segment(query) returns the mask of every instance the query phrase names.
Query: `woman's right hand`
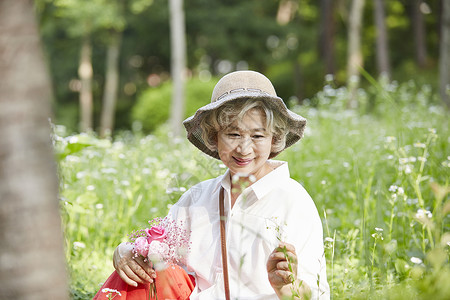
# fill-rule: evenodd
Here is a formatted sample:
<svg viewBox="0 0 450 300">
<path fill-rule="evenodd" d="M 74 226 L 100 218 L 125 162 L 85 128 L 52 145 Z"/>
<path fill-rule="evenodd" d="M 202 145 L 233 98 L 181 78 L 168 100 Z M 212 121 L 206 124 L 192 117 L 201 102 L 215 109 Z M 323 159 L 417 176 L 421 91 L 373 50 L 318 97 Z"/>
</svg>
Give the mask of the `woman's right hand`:
<svg viewBox="0 0 450 300">
<path fill-rule="evenodd" d="M 121 243 L 114 251 L 113 262 L 114 267 L 121 278 L 125 282 L 129 285 L 137 287 L 138 284 L 152 283 L 156 277 L 156 271 L 151 267 L 150 262 L 145 262 L 142 256 L 135 257 L 134 253 L 132 252 L 133 246 L 129 244 L 125 243 Z"/>
</svg>

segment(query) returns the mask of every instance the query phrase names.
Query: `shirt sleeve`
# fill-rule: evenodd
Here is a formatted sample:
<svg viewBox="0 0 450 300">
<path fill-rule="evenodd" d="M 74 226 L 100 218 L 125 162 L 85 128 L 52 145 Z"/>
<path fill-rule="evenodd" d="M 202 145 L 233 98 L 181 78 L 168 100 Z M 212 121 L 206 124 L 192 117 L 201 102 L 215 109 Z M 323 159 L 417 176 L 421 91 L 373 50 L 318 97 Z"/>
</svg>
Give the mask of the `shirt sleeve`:
<svg viewBox="0 0 450 300">
<path fill-rule="evenodd" d="M 312 293 L 311 299 L 316 299 L 325 300 L 330 298 L 330 292 L 326 272 L 326 263 L 323 242 L 323 230 L 321 221 L 315 205 L 308 193 L 301 188 L 300 193 L 296 193 L 296 199 L 288 213 L 287 222 L 287 241 L 292 243 L 295 247 L 298 260 L 298 268 L 297 272 L 299 279 L 303 280 L 310 288 Z"/>
</svg>

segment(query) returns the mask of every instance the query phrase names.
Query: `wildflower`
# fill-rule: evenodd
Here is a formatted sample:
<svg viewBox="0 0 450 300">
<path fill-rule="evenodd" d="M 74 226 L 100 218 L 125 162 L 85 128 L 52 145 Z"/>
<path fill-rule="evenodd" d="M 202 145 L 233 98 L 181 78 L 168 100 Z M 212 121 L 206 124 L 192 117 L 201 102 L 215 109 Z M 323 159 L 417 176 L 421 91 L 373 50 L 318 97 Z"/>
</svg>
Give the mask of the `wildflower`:
<svg viewBox="0 0 450 300">
<path fill-rule="evenodd" d="M 430 219 L 431 217 L 432 219 L 432 214 L 431 212 L 427 210 L 419 209 L 416 214 L 416 218 L 421 219 L 426 217 Z"/>
<path fill-rule="evenodd" d="M 404 195 L 404 189 L 401 187 L 399 187 L 397 191 L 399 195 Z"/>
<path fill-rule="evenodd" d="M 396 137 L 392 136 L 387 136 L 385 140 L 388 144 L 389 143 L 396 141 Z"/>
<path fill-rule="evenodd" d="M 120 296 L 121 296 L 121 294 L 118 290 L 107 288 L 103 288 L 102 291 L 102 293 L 115 293 Z"/>
<path fill-rule="evenodd" d="M 383 229 L 381 228 L 377 228 L 376 226 L 375 230 L 378 232 L 383 232 Z"/>
<path fill-rule="evenodd" d="M 327 183 L 326 180 L 322 180 L 321 183 L 323 185 L 325 185 Z"/>
<path fill-rule="evenodd" d="M 433 134 L 436 134 L 436 129 L 434 128 L 428 128 L 428 131 Z"/>
<path fill-rule="evenodd" d="M 410 165 L 406 165 L 404 169 L 405 174 L 409 174 L 412 173 L 412 166 Z"/>
<path fill-rule="evenodd" d="M 404 165 L 408 163 L 409 161 L 409 159 L 407 158 L 399 158 L 399 161 L 400 165 Z"/>
<path fill-rule="evenodd" d="M 424 157 L 418 157 L 417 160 L 421 162 L 425 162 L 428 160 Z"/>
<path fill-rule="evenodd" d="M 85 188 L 89 191 L 91 191 L 95 190 L 95 186 L 91 185 L 89 185 Z"/>
<path fill-rule="evenodd" d="M 96 209 L 102 209 L 103 208 L 103 204 L 101 203 L 99 203 L 95 205 Z"/>
<path fill-rule="evenodd" d="M 395 157 L 392 155 L 388 155 L 387 158 L 389 160 L 391 160 Z"/>
<path fill-rule="evenodd" d="M 332 74 L 326 74 L 325 77 L 325 81 L 330 82 L 332 82 L 334 79 L 334 75 Z"/>
<path fill-rule="evenodd" d="M 422 262 L 423 261 L 419 258 L 415 257 L 411 257 L 410 261 L 415 264 L 421 264 Z"/>
<path fill-rule="evenodd" d="M 330 243 L 334 242 L 334 239 L 330 237 L 326 237 L 325 240 L 325 242 L 332 242 Z"/>
<path fill-rule="evenodd" d="M 418 142 L 417 142 L 413 144 L 414 147 L 419 148 L 424 148 L 427 146 L 425 144 Z"/>
<path fill-rule="evenodd" d="M 416 162 L 417 158 L 416 160 L 416 157 L 411 156 L 410 158 L 409 156 L 409 162 Z"/>
<path fill-rule="evenodd" d="M 398 188 L 399 187 L 395 185 L 391 185 L 389 188 L 389 191 L 392 192 L 396 192 Z"/>
<path fill-rule="evenodd" d="M 73 245 L 74 249 L 83 248 L 83 249 L 87 247 L 86 246 L 83 242 L 79 242 L 75 241 L 77 242 L 73 242 Z"/>
</svg>

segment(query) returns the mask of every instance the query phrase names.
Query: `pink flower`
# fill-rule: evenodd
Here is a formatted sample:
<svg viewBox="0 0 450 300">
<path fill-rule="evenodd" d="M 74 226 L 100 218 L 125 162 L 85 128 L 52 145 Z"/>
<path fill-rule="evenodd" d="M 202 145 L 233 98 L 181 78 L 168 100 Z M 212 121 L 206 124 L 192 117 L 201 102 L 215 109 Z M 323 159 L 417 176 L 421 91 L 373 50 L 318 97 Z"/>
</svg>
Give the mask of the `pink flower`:
<svg viewBox="0 0 450 300">
<path fill-rule="evenodd" d="M 158 226 L 153 226 L 149 229 L 145 229 L 145 231 L 147 234 L 147 239 L 148 243 L 151 243 L 153 241 L 161 241 L 165 239 L 167 235 L 166 229 L 164 227 Z"/>
<path fill-rule="evenodd" d="M 141 236 L 136 239 L 134 245 L 135 243 L 135 252 L 145 257 L 148 255 L 149 249 L 149 245 L 147 239 L 147 238 Z"/>
</svg>

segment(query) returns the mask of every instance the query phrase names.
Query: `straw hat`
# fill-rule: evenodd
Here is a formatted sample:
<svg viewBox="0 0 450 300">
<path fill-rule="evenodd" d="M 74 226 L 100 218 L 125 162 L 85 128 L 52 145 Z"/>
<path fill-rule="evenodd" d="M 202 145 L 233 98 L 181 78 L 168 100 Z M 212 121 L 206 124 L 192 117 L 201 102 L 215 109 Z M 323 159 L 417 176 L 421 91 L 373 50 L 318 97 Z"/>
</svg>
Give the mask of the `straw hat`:
<svg viewBox="0 0 450 300">
<path fill-rule="evenodd" d="M 302 138 L 306 123 L 306 119 L 288 109 L 282 99 L 276 95 L 275 89 L 269 79 L 262 74 L 254 71 L 237 71 L 228 74 L 221 78 L 214 88 L 211 99 L 211 103 L 199 108 L 194 115 L 186 119 L 183 123 L 187 132 L 187 137 L 190 142 L 203 152 L 217 159 L 220 159 L 217 151 L 213 151 L 206 146 L 202 137 L 202 130 L 200 126 L 201 121 L 205 115 L 204 112 L 210 111 L 215 109 L 230 101 L 241 99 L 252 99 L 264 101 L 272 110 L 280 112 L 288 121 L 288 130 L 285 148 L 289 147 Z M 270 159 L 280 153 L 281 151 L 270 155 Z"/>
</svg>

